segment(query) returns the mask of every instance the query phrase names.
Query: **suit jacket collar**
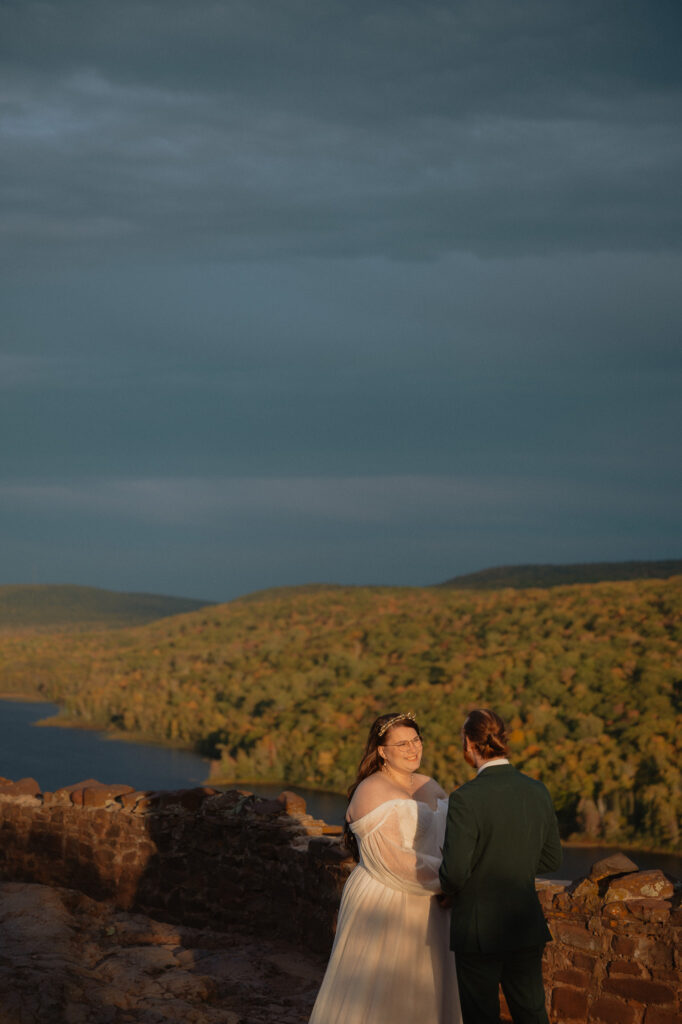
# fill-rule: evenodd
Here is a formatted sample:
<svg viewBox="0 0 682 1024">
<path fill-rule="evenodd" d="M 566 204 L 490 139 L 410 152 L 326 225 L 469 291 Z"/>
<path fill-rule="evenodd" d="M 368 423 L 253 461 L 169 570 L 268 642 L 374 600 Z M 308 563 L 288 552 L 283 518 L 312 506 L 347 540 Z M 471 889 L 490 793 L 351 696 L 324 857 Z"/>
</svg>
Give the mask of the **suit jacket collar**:
<svg viewBox="0 0 682 1024">
<path fill-rule="evenodd" d="M 475 781 L 489 777 L 496 776 L 500 774 L 506 774 L 517 773 L 517 769 L 510 763 L 506 764 L 494 765 L 487 768 L 476 775 L 471 781 Z"/>
</svg>

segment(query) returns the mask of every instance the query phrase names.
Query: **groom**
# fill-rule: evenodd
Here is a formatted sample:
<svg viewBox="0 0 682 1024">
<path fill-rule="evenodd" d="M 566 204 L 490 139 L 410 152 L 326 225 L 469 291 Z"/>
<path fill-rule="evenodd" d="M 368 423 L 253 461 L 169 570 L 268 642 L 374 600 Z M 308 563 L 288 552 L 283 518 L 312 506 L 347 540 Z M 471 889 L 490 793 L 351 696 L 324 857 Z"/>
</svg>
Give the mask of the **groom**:
<svg viewBox="0 0 682 1024">
<path fill-rule="evenodd" d="M 440 879 L 443 891 L 452 900 L 451 945 L 455 955 L 463 1024 L 500 1024 L 499 987 L 501 985 L 515 1024 L 548 1024 L 541 966 L 544 945 L 551 937 L 535 891 L 535 875 L 558 869 L 562 858 L 557 822 L 549 794 L 544 785 L 517 771 L 507 760 L 507 740 L 504 722 L 494 711 L 478 708 L 469 714 L 463 726 L 464 757 L 478 775 L 450 795 Z"/>
</svg>

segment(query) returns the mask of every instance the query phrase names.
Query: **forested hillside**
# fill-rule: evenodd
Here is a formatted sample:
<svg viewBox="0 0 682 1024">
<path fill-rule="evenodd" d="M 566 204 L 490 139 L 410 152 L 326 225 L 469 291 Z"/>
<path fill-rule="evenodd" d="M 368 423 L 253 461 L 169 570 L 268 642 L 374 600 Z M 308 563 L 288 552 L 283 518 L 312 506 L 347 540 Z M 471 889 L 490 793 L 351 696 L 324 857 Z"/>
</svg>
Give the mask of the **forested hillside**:
<svg viewBox="0 0 682 1024">
<path fill-rule="evenodd" d="M 438 585 L 460 589 L 484 590 L 508 588 L 523 589 L 534 587 L 546 588 L 581 583 L 611 582 L 627 580 L 666 579 L 682 574 L 682 560 L 673 560 L 556 564 L 532 564 L 497 567 L 455 577 Z"/>
<path fill-rule="evenodd" d="M 460 754 L 459 727 L 469 707 L 481 703 L 498 709 L 510 722 L 514 763 L 551 787 L 565 835 L 579 833 L 606 840 L 680 849 L 682 733 L 681 648 L 682 577 L 669 580 L 571 586 L 549 590 L 472 592 L 443 589 L 336 588 L 265 595 L 126 630 L 65 635 L 5 634 L 0 641 L 0 687 L 6 692 L 31 692 L 62 702 L 68 719 L 194 747 L 221 759 L 219 776 L 226 781 L 272 780 L 344 790 L 352 778 L 370 721 L 381 711 L 414 710 L 426 729 L 425 765 L 447 788 L 470 776 Z"/>
<path fill-rule="evenodd" d="M 126 593 L 73 585 L 20 584 L 0 586 L 0 629 L 16 627 L 64 627 L 83 628 L 98 625 L 111 628 L 141 624 L 205 607 L 207 602 L 191 599 L 140 593 Z"/>
</svg>

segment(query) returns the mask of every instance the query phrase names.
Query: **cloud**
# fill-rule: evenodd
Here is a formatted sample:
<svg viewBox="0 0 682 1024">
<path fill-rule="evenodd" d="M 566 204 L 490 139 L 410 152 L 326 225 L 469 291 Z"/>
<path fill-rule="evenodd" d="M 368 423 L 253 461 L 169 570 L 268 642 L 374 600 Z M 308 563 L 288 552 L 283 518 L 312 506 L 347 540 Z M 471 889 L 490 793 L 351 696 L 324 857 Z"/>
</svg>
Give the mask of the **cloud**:
<svg viewBox="0 0 682 1024">
<path fill-rule="evenodd" d="M 224 600 L 258 588 L 315 581 L 414 585 L 434 583 L 453 575 L 497 564 L 671 557 L 679 534 L 674 508 L 674 489 L 659 483 L 633 494 L 624 476 L 616 487 L 607 477 L 588 486 L 579 478 L 511 474 L 480 476 L 399 475 L 379 477 L 199 478 L 98 479 L 50 484 L 28 480 L 0 485 L 0 526 L 11 520 L 13 540 L 2 571 L 6 582 L 77 582 L 123 589 L 172 593 Z M 659 523 L 655 538 L 642 533 L 641 524 L 653 518 Z"/>
<path fill-rule="evenodd" d="M 0 484 L 0 495 L 6 508 L 24 509 L 34 515 L 48 509 L 50 515 L 91 515 L 109 519 L 137 520 L 151 524 L 186 528 L 250 523 L 257 519 L 287 519 L 302 522 L 348 523 L 389 527 L 415 522 L 443 527 L 487 520 L 535 518 L 561 506 L 563 513 L 579 514 L 586 510 L 615 513 L 627 499 L 629 510 L 640 512 L 669 501 L 669 489 L 635 495 L 598 479 L 588 488 L 576 489 L 569 477 L 559 480 L 515 475 L 504 476 L 452 477 L 425 475 L 405 475 L 378 477 L 288 477 L 101 479 L 55 484 L 25 482 Z"/>
<path fill-rule="evenodd" d="M 662 0 L 649 3 L 446 0 L 195 0 L 7 0 L 0 8 L 4 57 L 0 85 L 3 353 L 0 357 L 3 524 L 18 578 L 30 560 L 61 575 L 184 593 L 187 578 L 196 594 L 221 593 L 216 564 L 238 565 L 244 587 L 297 578 L 436 579 L 499 561 L 671 554 L 679 424 L 680 97 L 679 6 Z"/>
<path fill-rule="evenodd" d="M 681 81 L 664 28 L 672 13 L 661 3 L 647 14 L 606 4 L 598 14 L 585 3 L 563 8 L 527 2 L 512 13 L 507 3 L 449 5 L 300 3 L 249 5 L 179 4 L 26 3 L 6 5 L 4 17 L 9 58 L 5 84 L 4 151 L 10 209 L 3 222 L 13 266 L 53 259 L 62 249 L 73 260 L 169 259 L 250 260 L 263 257 L 380 257 L 414 261 L 459 251 L 482 255 L 607 250 L 662 250 L 679 247 L 680 221 L 675 182 L 679 179 L 682 148 L 676 128 Z M 638 59 L 631 61 L 635 35 Z"/>
</svg>

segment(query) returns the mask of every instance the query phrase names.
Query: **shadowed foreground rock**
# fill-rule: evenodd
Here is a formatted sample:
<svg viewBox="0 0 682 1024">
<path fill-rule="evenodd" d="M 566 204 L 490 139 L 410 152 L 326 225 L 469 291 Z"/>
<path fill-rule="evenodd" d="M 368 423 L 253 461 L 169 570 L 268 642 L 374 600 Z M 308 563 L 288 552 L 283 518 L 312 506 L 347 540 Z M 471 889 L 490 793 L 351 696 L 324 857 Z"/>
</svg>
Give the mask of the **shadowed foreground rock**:
<svg viewBox="0 0 682 1024">
<path fill-rule="evenodd" d="M 240 1024 L 301 1024 L 307 1020 L 324 970 L 324 960 L 279 941 L 268 941 L 250 936 L 173 925 L 115 909 L 110 903 L 100 903 L 74 890 L 23 883 L 0 883 L 0 1024 Z"/>
</svg>

